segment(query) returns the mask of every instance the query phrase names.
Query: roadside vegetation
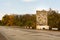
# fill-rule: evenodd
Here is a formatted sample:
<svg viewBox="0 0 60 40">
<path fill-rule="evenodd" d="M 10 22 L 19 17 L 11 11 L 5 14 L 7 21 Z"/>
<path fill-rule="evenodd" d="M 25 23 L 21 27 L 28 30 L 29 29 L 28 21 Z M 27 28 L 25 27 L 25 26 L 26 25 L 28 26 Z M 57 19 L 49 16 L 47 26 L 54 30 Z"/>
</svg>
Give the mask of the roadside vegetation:
<svg viewBox="0 0 60 40">
<path fill-rule="evenodd" d="M 48 13 L 48 25 L 50 26 L 50 30 L 52 28 L 58 28 L 59 31 L 60 29 L 60 13 L 57 11 L 50 9 Z"/>
<path fill-rule="evenodd" d="M 36 15 L 34 14 L 30 14 L 20 15 L 16 15 L 12 14 L 14 15 L 4 15 L 2 19 L 2 25 L 7 26 L 18 26 L 27 28 L 27 27 L 31 28 L 29 27 L 34 28 L 36 27 Z"/>
<path fill-rule="evenodd" d="M 3 16 L 2 20 L 0 20 L 0 25 L 5 26 L 18 26 L 26 28 L 29 27 L 30 28 L 31 26 L 34 30 L 36 27 L 36 14 L 28 14 L 22 15 L 18 15 L 12 14 L 14 15 L 7 15 L 7 14 Z M 60 13 L 57 11 L 50 9 L 48 12 L 48 25 L 50 26 L 50 30 L 52 28 L 58 28 L 60 31 Z"/>
</svg>

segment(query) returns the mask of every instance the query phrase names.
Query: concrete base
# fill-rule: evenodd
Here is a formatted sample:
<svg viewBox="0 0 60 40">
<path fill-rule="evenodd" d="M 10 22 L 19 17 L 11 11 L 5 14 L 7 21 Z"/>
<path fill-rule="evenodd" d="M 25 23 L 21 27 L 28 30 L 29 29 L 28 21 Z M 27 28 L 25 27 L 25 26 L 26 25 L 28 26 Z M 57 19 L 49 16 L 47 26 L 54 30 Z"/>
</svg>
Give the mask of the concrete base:
<svg viewBox="0 0 60 40">
<path fill-rule="evenodd" d="M 36 28 L 37 29 L 49 29 L 49 26 L 46 25 L 44 26 L 37 25 Z"/>
</svg>

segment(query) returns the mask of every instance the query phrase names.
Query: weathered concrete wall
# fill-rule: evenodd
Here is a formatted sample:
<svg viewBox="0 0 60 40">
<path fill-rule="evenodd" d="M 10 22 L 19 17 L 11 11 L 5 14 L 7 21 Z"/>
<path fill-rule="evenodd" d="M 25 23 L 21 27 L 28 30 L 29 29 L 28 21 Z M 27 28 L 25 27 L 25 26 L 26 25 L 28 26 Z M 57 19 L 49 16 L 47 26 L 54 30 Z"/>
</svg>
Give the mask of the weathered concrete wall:
<svg viewBox="0 0 60 40">
<path fill-rule="evenodd" d="M 49 29 L 49 26 L 42 26 L 38 25 L 37 24 L 36 29 Z"/>
<path fill-rule="evenodd" d="M 38 29 L 42 29 L 44 26 L 45 29 L 49 29 L 50 28 L 46 25 L 48 25 L 48 21 L 47 17 L 48 15 L 48 11 L 43 10 L 41 11 L 37 10 L 36 13 L 36 17 L 37 23 L 36 28 Z M 38 25 L 39 25 L 39 26 L 38 27 Z"/>
</svg>

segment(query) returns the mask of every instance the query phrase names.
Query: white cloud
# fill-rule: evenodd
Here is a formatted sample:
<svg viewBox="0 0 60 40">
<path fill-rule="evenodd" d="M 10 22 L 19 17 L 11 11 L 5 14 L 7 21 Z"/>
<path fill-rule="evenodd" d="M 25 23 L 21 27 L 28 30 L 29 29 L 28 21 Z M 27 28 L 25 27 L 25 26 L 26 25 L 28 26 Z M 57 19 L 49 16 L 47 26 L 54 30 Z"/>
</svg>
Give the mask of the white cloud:
<svg viewBox="0 0 60 40">
<path fill-rule="evenodd" d="M 35 0 L 21 0 L 24 2 L 33 2 L 37 0 Z"/>
<path fill-rule="evenodd" d="M 49 8 L 49 7 L 44 6 L 43 6 L 36 7 L 36 10 L 47 10 L 48 12 Z"/>
</svg>

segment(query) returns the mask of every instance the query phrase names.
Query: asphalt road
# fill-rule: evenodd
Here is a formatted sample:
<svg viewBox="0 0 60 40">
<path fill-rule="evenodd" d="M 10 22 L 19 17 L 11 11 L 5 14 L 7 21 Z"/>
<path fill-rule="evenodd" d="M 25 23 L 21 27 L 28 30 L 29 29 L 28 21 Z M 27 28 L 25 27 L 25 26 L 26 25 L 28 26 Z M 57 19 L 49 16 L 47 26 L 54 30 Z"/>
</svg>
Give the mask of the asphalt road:
<svg viewBox="0 0 60 40">
<path fill-rule="evenodd" d="M 0 27 L 0 32 L 9 40 L 60 40 L 60 32 L 58 31 L 50 31 L 38 30 L 25 29 L 14 28 L 2 27 Z"/>
</svg>

